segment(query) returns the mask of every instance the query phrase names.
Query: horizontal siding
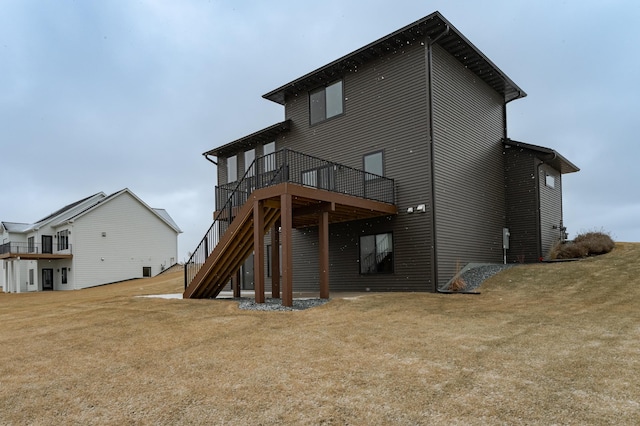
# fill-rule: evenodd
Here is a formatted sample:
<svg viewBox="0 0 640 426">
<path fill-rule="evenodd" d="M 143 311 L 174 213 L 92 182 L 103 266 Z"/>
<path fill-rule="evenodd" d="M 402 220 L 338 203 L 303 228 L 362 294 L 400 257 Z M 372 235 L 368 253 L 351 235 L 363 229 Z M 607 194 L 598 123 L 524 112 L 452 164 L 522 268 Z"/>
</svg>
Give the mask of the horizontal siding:
<svg viewBox="0 0 640 426">
<path fill-rule="evenodd" d="M 539 249 L 538 215 L 536 168 L 537 160 L 535 156 L 531 151 L 519 148 L 510 147 L 504 149 L 505 183 L 505 187 L 507 203 L 507 226 L 510 231 L 510 248 L 507 253 L 507 262 L 536 262 L 540 256 Z"/>
<path fill-rule="evenodd" d="M 541 247 L 542 251 L 541 256 L 546 257 L 554 244 L 560 239 L 561 235 L 560 227 L 562 223 L 562 189 L 561 174 L 556 170 L 547 164 L 543 164 L 539 168 L 540 204 Z M 545 183 L 546 174 L 554 177 L 555 183 L 554 188 L 548 187 Z"/>
<path fill-rule="evenodd" d="M 278 138 L 278 149 L 286 147 L 357 168 L 363 168 L 363 155 L 383 149 L 386 176 L 395 179 L 397 204 L 401 213 L 397 217 L 330 225 L 330 285 L 333 290 L 366 290 L 379 291 L 397 289 L 424 291 L 433 290 L 434 286 L 430 281 L 430 256 L 431 226 L 426 214 L 405 214 L 407 207 L 429 203 L 430 176 L 429 169 L 427 100 L 424 45 L 417 42 L 401 51 L 392 52 L 384 57 L 361 66 L 344 76 L 345 114 L 311 126 L 309 124 L 307 92 L 286 100 L 286 118 L 292 120 L 291 130 Z M 360 276 L 358 264 L 358 243 L 360 235 L 384 232 L 391 229 L 394 233 L 395 273 L 391 275 L 371 276 Z M 294 232 L 294 289 L 318 290 L 317 227 Z"/>
<path fill-rule="evenodd" d="M 501 262 L 503 254 L 502 245 L 502 229 L 505 225 L 505 203 L 502 146 L 505 120 L 503 106 L 503 98 L 443 49 L 436 45 L 433 54 L 433 100 L 436 212 L 438 275 L 439 284 L 443 285 L 454 275 L 456 268 L 470 262 Z"/>
<path fill-rule="evenodd" d="M 72 234 L 74 242 L 73 251 L 74 256 L 72 270 L 75 289 L 123 280 L 142 277 L 142 267 L 151 266 L 152 276 L 161 273 L 161 265 L 168 267 L 177 261 L 177 233 L 128 193 L 123 193 L 76 220 L 73 225 Z M 107 233 L 105 237 L 101 236 L 103 232 Z"/>
</svg>

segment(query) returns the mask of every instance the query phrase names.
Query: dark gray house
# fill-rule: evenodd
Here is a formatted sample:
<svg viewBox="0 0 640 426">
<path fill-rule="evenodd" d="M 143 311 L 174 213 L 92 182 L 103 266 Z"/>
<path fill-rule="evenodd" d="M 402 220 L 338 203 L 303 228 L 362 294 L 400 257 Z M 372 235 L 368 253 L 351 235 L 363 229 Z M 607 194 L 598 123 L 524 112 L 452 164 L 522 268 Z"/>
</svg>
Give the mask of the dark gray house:
<svg viewBox="0 0 640 426">
<path fill-rule="evenodd" d="M 284 305 L 291 305 L 292 291 L 320 291 L 321 297 L 328 297 L 329 289 L 355 291 L 435 291 L 454 275 L 457 267 L 470 262 L 533 262 L 543 258 L 553 243 L 562 237 L 562 175 L 579 169 L 553 150 L 508 139 L 506 104 L 527 95 L 439 13 L 434 13 L 262 96 L 284 106 L 284 121 L 204 153 L 218 168 L 214 222 L 187 265 L 185 272 L 185 297 L 215 297 L 231 280 L 237 295 L 241 288 L 254 288 L 257 302 L 263 301 L 267 281 L 275 298 L 281 294 Z"/>
</svg>

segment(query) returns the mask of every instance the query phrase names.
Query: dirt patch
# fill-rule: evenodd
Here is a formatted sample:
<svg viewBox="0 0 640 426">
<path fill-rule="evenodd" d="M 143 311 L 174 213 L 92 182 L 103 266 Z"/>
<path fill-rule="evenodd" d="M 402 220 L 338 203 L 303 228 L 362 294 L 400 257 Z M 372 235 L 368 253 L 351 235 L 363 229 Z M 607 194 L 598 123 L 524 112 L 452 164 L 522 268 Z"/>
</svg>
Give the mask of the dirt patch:
<svg viewBox="0 0 640 426">
<path fill-rule="evenodd" d="M 0 294 L 0 345 L 5 353 L 0 368 L 0 411 L 4 424 L 536 424 L 635 424 L 640 414 L 640 254 L 640 245 L 619 243 L 612 253 L 572 263 L 524 265 L 501 272 L 485 282 L 476 296 L 411 293 L 366 294 L 342 300 L 337 292 L 327 304 L 303 311 L 267 312 L 239 310 L 237 301 L 142 298 L 133 296 L 181 292 L 182 273 L 168 273 L 157 277 L 79 291 L 27 294 Z"/>
</svg>

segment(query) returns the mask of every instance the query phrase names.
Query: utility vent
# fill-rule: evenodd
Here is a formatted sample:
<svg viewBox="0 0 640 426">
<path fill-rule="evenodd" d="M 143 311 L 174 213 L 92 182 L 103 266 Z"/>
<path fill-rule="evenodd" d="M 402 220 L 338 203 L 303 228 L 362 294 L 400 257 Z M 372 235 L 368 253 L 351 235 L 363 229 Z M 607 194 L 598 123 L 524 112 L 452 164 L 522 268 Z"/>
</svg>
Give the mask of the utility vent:
<svg viewBox="0 0 640 426">
<path fill-rule="evenodd" d="M 102 237 L 106 237 L 107 233 L 106 235 L 106 232 L 102 232 L 101 236 L 102 234 Z"/>
</svg>

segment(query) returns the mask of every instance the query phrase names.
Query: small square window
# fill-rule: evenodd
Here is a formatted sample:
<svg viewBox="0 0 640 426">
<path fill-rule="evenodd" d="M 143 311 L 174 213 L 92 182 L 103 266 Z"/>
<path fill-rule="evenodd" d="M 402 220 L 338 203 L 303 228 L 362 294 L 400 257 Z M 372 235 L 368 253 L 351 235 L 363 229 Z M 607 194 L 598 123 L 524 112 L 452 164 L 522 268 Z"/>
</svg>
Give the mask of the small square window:
<svg viewBox="0 0 640 426">
<path fill-rule="evenodd" d="M 545 176 L 545 182 L 546 186 L 553 189 L 554 187 L 555 189 L 555 177 L 551 175 L 547 174 Z"/>
<path fill-rule="evenodd" d="M 151 277 L 151 267 L 143 267 L 143 277 Z"/>
</svg>

